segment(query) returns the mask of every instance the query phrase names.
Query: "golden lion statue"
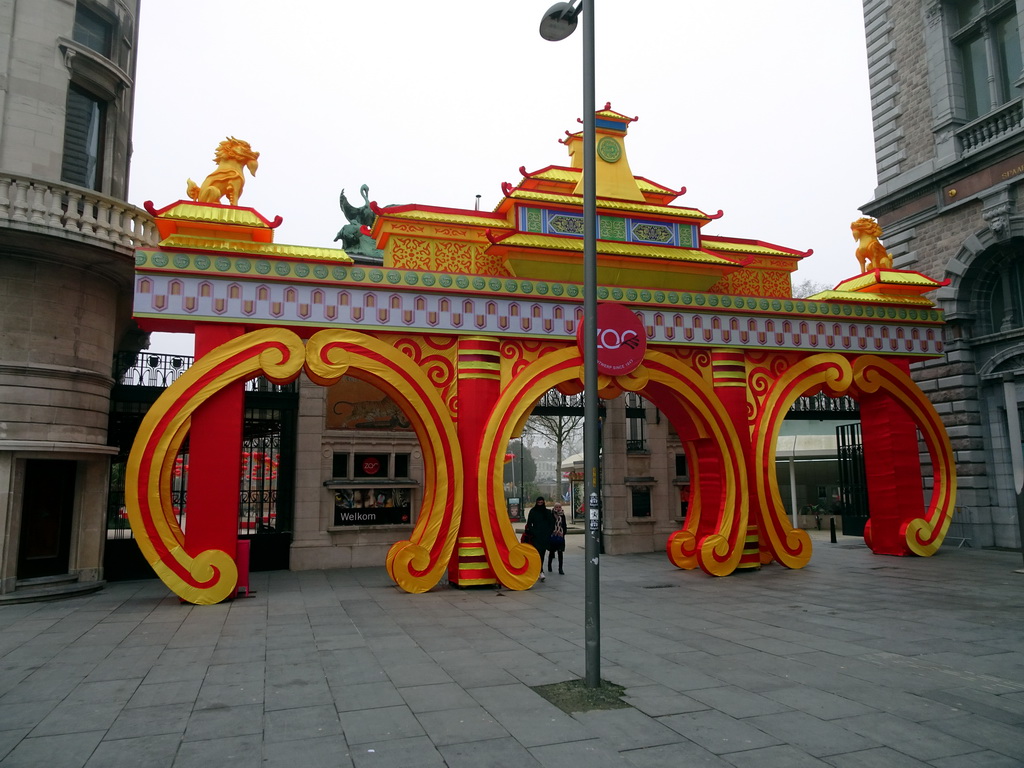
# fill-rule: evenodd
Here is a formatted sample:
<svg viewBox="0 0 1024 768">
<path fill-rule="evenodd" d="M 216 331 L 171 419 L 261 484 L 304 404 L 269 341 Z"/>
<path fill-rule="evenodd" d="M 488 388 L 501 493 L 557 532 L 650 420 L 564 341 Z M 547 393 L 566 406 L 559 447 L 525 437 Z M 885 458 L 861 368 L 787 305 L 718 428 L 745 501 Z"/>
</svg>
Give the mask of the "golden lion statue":
<svg viewBox="0 0 1024 768">
<path fill-rule="evenodd" d="M 860 265 L 862 273 L 878 269 L 892 269 L 892 254 L 887 253 L 879 238 L 882 234 L 882 227 L 873 219 L 864 217 L 850 224 L 854 239 L 858 241 L 856 256 Z"/>
<path fill-rule="evenodd" d="M 243 169 L 248 169 L 251 175 L 255 176 L 258 166 L 259 153 L 252 150 L 248 142 L 232 137 L 228 137 L 218 145 L 214 159 L 218 166 L 216 171 L 207 176 L 202 185 L 197 185 L 190 177 L 187 181 L 187 194 L 192 200 L 203 203 L 219 203 L 221 198 L 227 196 L 229 205 L 236 206 L 244 186 Z"/>
</svg>

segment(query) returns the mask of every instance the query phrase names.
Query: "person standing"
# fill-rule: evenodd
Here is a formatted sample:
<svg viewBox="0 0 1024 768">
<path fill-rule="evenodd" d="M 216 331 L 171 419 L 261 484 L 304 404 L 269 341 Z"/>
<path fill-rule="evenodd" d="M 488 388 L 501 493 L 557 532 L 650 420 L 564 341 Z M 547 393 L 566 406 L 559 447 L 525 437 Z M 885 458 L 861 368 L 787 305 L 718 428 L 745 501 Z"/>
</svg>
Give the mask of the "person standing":
<svg viewBox="0 0 1024 768">
<path fill-rule="evenodd" d="M 567 521 L 561 505 L 556 503 L 553 508 L 552 512 L 555 524 L 550 540 L 548 554 L 548 571 L 551 572 L 552 568 L 553 560 L 556 554 L 558 559 L 558 573 L 564 576 L 563 565 L 563 554 L 565 550 L 565 535 L 567 527 Z"/>
<path fill-rule="evenodd" d="M 529 535 L 531 542 L 539 552 L 541 565 L 540 580 L 544 582 L 545 578 L 543 569 L 546 551 L 550 543 L 550 539 L 555 527 L 555 517 L 547 507 L 543 496 L 538 496 L 535 504 L 528 514 L 525 530 Z"/>
</svg>

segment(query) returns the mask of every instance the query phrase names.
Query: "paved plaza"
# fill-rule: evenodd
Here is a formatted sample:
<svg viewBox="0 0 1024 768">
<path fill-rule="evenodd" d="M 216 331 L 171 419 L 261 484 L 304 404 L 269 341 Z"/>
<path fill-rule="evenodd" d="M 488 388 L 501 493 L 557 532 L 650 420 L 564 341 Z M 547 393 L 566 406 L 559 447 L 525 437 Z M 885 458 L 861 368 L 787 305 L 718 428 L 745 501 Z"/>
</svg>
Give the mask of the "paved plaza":
<svg viewBox="0 0 1024 768">
<path fill-rule="evenodd" d="M 391 584 L 383 568 L 253 574 L 255 596 L 216 606 L 183 605 L 157 580 L 115 583 L 92 595 L 55 602 L 0 606 L 0 768 L 186 768 L 228 765 L 272 768 L 486 766 L 754 768 L 832 766 L 843 768 L 985 767 L 1024 766 L 1024 577 L 1020 553 L 948 546 L 929 559 L 875 556 L 857 539 L 840 537 L 835 545 L 817 531 L 811 565 L 798 572 L 772 566 L 719 579 L 675 569 L 662 553 L 601 558 L 601 676 L 626 688 L 627 708 L 566 714 L 531 688 L 585 676 L 582 536 L 569 537 L 565 576 L 554 574 L 528 592 L 440 587 L 425 595 L 406 595 Z"/>
</svg>

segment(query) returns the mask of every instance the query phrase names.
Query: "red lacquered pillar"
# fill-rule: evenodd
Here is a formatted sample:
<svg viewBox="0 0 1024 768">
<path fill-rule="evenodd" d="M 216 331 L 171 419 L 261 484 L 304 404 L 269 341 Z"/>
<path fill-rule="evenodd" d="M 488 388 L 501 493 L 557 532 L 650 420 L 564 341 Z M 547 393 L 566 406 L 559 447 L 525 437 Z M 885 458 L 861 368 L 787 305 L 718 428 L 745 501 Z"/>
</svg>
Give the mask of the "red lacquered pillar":
<svg viewBox="0 0 1024 768">
<path fill-rule="evenodd" d="M 238 521 L 244 409 L 244 382 L 237 382 L 227 386 L 203 402 L 193 413 L 189 435 L 189 465 L 185 533 L 186 551 L 193 557 L 203 551 L 213 549 L 223 551 L 235 559 L 238 534 Z M 224 343 L 243 334 L 242 326 L 208 324 L 197 326 L 195 332 L 195 352 L 197 361 Z"/>
<path fill-rule="evenodd" d="M 481 515 L 478 506 L 478 495 L 481 483 L 491 482 L 491 478 L 480 477 L 478 469 L 481 465 L 481 439 L 485 429 L 487 418 L 498 397 L 500 386 L 500 348 L 498 339 L 483 337 L 467 337 L 459 340 L 458 353 L 458 387 L 459 401 L 457 427 L 464 468 L 464 506 L 453 557 L 449 564 L 449 583 L 463 587 L 497 584 L 497 577 L 488 563 L 481 526 L 481 518 L 494 519 L 494 514 Z M 507 514 L 505 510 L 496 510 L 503 515 Z"/>
<path fill-rule="evenodd" d="M 924 507 L 921 469 L 916 423 L 888 394 L 883 392 L 863 395 L 859 398 L 869 514 L 869 519 L 865 531 L 865 541 L 875 554 L 910 555 L 903 531 L 904 524 L 921 516 Z"/>
<path fill-rule="evenodd" d="M 745 359 L 743 352 L 727 349 L 716 349 L 711 351 L 713 383 L 716 394 L 724 406 L 736 430 L 744 455 L 736 458 L 747 468 L 746 476 L 749 484 L 758 474 L 752 465 L 752 450 L 747 412 L 747 385 Z M 751 487 L 738 489 L 737 504 L 748 504 L 747 524 L 737 531 L 738 542 L 743 548 L 743 554 L 737 567 L 746 569 L 759 568 L 761 563 L 759 528 L 760 512 L 756 496 Z M 766 563 L 771 556 L 765 558 Z"/>
</svg>

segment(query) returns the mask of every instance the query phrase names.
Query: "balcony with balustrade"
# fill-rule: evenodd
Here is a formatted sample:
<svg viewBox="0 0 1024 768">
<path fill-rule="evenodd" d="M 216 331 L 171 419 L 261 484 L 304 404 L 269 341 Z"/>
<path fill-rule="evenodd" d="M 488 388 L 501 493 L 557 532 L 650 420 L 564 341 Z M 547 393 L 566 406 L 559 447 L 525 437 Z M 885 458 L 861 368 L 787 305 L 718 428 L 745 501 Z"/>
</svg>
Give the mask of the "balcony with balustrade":
<svg viewBox="0 0 1024 768">
<path fill-rule="evenodd" d="M 2 174 L 0 178 L 0 227 L 36 234 L 52 236 L 113 250 L 127 256 L 133 256 L 136 248 L 154 246 L 158 243 L 158 235 L 152 216 L 143 210 L 117 199 L 106 197 L 84 188 L 16 175 Z"/>
</svg>

